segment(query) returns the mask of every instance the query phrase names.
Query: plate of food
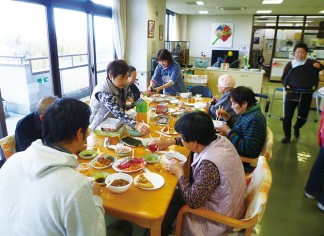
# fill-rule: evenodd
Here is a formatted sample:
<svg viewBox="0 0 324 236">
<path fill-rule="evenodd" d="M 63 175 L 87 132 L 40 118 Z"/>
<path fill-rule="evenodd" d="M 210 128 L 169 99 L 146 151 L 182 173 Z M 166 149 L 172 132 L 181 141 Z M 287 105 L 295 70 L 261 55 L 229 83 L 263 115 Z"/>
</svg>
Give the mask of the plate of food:
<svg viewBox="0 0 324 236">
<path fill-rule="evenodd" d="M 164 178 L 160 175 L 155 173 L 144 173 L 139 175 L 134 178 L 134 185 L 139 188 L 146 190 L 153 190 L 161 188 L 164 184 L 165 182 Z"/>
<path fill-rule="evenodd" d="M 96 158 L 97 152 L 96 150 L 84 150 L 80 152 L 79 155 L 82 159 L 93 159 L 95 156 Z"/>
<path fill-rule="evenodd" d="M 96 169 L 102 169 L 110 167 L 113 163 L 117 160 L 116 157 L 109 155 L 106 155 L 99 157 L 91 166 Z"/>
<path fill-rule="evenodd" d="M 129 173 L 138 171 L 144 168 L 146 163 L 145 159 L 143 158 L 136 158 L 126 157 L 118 160 L 112 165 L 113 169 L 118 172 L 120 171 L 122 172 Z"/>
<path fill-rule="evenodd" d="M 161 130 L 162 133 L 167 134 L 178 134 L 174 129 L 174 128 L 169 127 L 165 126 L 167 127 L 163 127 Z"/>
<path fill-rule="evenodd" d="M 173 104 L 178 104 L 179 102 L 179 100 L 175 99 L 174 100 L 170 100 L 170 103 Z"/>
<path fill-rule="evenodd" d="M 107 136 L 105 137 L 120 135 L 124 132 L 124 125 L 122 125 L 117 131 L 113 132 L 103 130 L 99 127 L 97 127 L 94 131 L 95 134 L 102 136 Z"/>
<path fill-rule="evenodd" d="M 193 107 L 177 107 L 176 106 L 175 111 L 183 112 L 187 113 L 185 112 L 190 112 L 195 111 L 195 108 Z"/>
</svg>

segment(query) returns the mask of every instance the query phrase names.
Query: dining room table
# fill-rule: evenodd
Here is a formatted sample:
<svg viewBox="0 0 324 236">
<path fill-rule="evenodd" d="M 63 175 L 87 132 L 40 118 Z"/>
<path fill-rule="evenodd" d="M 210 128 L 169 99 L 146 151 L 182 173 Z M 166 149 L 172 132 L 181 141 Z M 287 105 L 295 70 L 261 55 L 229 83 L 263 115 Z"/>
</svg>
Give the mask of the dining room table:
<svg viewBox="0 0 324 236">
<path fill-rule="evenodd" d="M 105 186 L 101 186 L 101 196 L 103 200 L 103 205 L 106 214 L 115 217 L 129 221 L 150 230 L 150 236 L 156 236 L 161 235 L 161 225 L 177 185 L 177 179 L 174 175 L 169 173 L 166 169 L 155 163 L 146 163 L 145 168 L 129 173 L 133 179 L 140 174 L 147 172 L 152 172 L 161 175 L 164 180 L 164 184 L 160 187 L 149 190 L 138 188 L 133 182 L 129 189 L 122 193 L 116 193 L 112 192 Z M 176 132 L 167 134 L 167 137 L 162 132 L 164 127 L 174 128 L 174 124 L 179 117 L 178 115 L 172 115 L 169 113 L 164 115 L 168 116 L 170 119 L 167 125 L 158 125 L 157 120 L 160 116 L 152 116 L 149 122 L 150 129 L 150 133 L 139 138 L 149 139 L 154 138 L 175 138 L 180 136 Z M 108 154 L 120 159 L 114 150 L 108 147 L 110 146 L 106 144 L 109 134 L 106 135 L 93 133 L 87 137 L 87 149 L 95 150 L 99 153 Z M 190 151 L 182 146 L 176 145 L 172 145 L 166 150 L 160 150 L 155 153 L 162 156 L 165 152 L 178 152 L 187 157 L 187 161 L 184 165 L 184 169 L 187 177 L 189 177 L 190 167 Z M 134 151 L 131 155 L 136 158 L 142 158 L 144 154 L 151 153 L 144 145 L 137 147 L 132 147 Z M 92 166 L 87 170 L 86 175 L 91 176 L 96 172 L 107 172 L 110 174 L 116 173 L 116 170 L 111 166 L 104 169 L 96 169 Z M 173 99 L 168 102 L 169 111 L 173 113 L 178 105 Z M 155 107 L 162 101 L 158 100 L 151 100 L 149 104 L 150 108 Z M 83 159 L 79 157 L 79 163 L 89 163 L 92 159 Z M 177 99 L 184 104 L 188 103 L 186 99 L 177 97 Z M 129 135 L 126 131 L 120 134 L 120 139 Z M 211 100 L 203 97 L 199 102 L 205 102 Z M 192 108 L 196 101 L 191 101 L 194 104 L 186 104 Z"/>
</svg>

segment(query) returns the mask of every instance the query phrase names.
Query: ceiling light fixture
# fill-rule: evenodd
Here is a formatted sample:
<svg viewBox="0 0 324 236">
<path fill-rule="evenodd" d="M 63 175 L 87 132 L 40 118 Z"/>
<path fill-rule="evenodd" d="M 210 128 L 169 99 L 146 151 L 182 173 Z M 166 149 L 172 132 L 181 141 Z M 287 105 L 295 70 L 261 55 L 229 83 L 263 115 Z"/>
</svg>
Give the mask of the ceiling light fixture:
<svg viewBox="0 0 324 236">
<path fill-rule="evenodd" d="M 259 14 L 267 14 L 272 12 L 272 10 L 257 10 L 256 13 Z"/>
<path fill-rule="evenodd" d="M 262 4 L 281 4 L 283 1 L 284 0 L 263 0 Z"/>
<path fill-rule="evenodd" d="M 208 14 L 208 11 L 198 11 L 199 14 Z"/>
<path fill-rule="evenodd" d="M 324 10 L 323 10 L 318 13 L 324 13 Z"/>
<path fill-rule="evenodd" d="M 199 5 L 204 5 L 204 2 L 202 1 L 196 1 L 196 4 Z"/>
</svg>

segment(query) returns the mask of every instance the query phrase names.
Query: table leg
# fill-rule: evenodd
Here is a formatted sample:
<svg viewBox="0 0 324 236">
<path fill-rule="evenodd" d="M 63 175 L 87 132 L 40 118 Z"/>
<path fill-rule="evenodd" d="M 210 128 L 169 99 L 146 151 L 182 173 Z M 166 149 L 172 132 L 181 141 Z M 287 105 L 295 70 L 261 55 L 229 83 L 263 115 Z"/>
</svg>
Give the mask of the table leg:
<svg viewBox="0 0 324 236">
<path fill-rule="evenodd" d="M 151 221 L 150 236 L 160 236 L 161 234 L 161 227 L 162 221 Z"/>
</svg>

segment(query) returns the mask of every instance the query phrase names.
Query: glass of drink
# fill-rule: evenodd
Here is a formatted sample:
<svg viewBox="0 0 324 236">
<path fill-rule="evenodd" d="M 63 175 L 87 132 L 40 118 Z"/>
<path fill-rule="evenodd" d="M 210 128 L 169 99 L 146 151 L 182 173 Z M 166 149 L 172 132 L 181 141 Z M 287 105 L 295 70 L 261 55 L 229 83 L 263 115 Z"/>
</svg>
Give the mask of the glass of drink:
<svg viewBox="0 0 324 236">
<path fill-rule="evenodd" d="M 155 163 L 154 166 L 154 171 L 157 173 L 161 173 L 162 169 L 162 165 L 159 161 L 158 163 Z"/>
<path fill-rule="evenodd" d="M 153 153 L 157 151 L 158 149 L 158 145 L 154 144 L 149 144 L 148 147 L 149 150 Z"/>
</svg>

